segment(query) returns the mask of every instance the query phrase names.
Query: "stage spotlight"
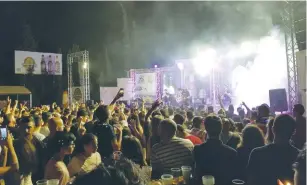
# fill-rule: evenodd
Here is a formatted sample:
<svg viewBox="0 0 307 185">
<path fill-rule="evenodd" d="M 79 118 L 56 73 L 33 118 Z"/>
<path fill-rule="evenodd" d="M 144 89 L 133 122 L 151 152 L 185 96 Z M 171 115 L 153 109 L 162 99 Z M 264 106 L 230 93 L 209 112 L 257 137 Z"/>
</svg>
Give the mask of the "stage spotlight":
<svg viewBox="0 0 307 185">
<path fill-rule="evenodd" d="M 154 68 L 158 68 L 158 65 L 154 65 Z"/>
<path fill-rule="evenodd" d="M 182 62 L 178 62 L 177 65 L 178 69 L 180 69 L 182 71 L 184 68 L 184 64 Z"/>
<path fill-rule="evenodd" d="M 208 49 L 202 53 L 199 53 L 198 55 L 192 62 L 196 73 L 201 76 L 205 76 L 209 74 L 212 69 L 216 67 L 216 52 L 215 50 L 210 48 L 211 49 Z"/>
<path fill-rule="evenodd" d="M 83 68 L 86 69 L 87 69 L 87 63 L 85 61 L 83 64 Z"/>
</svg>

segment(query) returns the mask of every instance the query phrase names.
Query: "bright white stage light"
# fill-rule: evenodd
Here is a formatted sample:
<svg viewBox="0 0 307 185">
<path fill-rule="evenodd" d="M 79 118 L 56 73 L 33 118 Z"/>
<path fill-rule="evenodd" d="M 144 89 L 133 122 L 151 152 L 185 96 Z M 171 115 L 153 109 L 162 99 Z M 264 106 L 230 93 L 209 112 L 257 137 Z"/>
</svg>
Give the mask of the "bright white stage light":
<svg viewBox="0 0 307 185">
<path fill-rule="evenodd" d="M 87 63 L 85 61 L 83 64 L 83 68 L 86 69 L 87 67 Z"/>
<path fill-rule="evenodd" d="M 208 49 L 204 52 L 203 53 L 199 53 L 197 57 L 192 61 L 194 68 L 195 72 L 199 75 L 201 76 L 205 76 L 209 74 L 212 69 L 216 67 L 216 52 L 215 50 L 210 48 L 211 49 Z"/>
<path fill-rule="evenodd" d="M 182 71 L 184 68 L 184 64 L 182 62 L 178 62 L 177 65 L 178 68 Z"/>
</svg>

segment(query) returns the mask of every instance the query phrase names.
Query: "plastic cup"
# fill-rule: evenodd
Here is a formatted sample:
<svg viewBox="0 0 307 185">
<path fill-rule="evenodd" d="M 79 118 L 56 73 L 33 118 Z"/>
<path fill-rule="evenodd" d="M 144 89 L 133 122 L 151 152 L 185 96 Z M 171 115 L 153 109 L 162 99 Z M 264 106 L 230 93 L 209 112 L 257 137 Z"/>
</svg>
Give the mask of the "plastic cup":
<svg viewBox="0 0 307 185">
<path fill-rule="evenodd" d="M 181 168 L 183 177 L 186 184 L 188 183 L 190 179 L 191 173 L 192 168 L 189 166 L 182 166 Z"/>
<path fill-rule="evenodd" d="M 172 174 L 174 178 L 174 181 L 177 185 L 179 182 L 179 178 L 181 174 L 181 169 L 179 168 L 171 168 L 171 174 Z"/>
<path fill-rule="evenodd" d="M 233 181 L 232 179 L 232 184 L 235 185 L 243 185 L 246 183 L 242 180 L 238 179 L 234 179 Z"/>
<path fill-rule="evenodd" d="M 170 174 L 164 174 L 161 176 L 162 182 L 162 184 L 165 185 L 172 185 L 173 181 L 173 176 Z"/>
<path fill-rule="evenodd" d="M 48 185 L 59 185 L 59 180 L 57 179 L 52 179 L 47 181 L 48 183 Z"/>
<path fill-rule="evenodd" d="M 48 181 L 45 179 L 40 180 L 36 181 L 36 185 L 48 185 Z"/>
<path fill-rule="evenodd" d="M 59 179 L 52 179 L 47 181 L 48 183 L 48 185 L 59 185 Z"/>
<path fill-rule="evenodd" d="M 209 175 L 204 175 L 206 176 L 202 176 L 202 181 L 203 185 L 214 185 L 215 184 L 215 180 L 213 176 Z"/>
</svg>

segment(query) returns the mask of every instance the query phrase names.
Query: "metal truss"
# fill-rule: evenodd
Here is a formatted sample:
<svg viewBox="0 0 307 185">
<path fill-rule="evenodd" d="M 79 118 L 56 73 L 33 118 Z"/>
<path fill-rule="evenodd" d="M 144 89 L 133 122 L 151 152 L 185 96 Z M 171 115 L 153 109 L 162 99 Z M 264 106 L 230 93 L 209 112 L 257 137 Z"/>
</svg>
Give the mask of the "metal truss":
<svg viewBox="0 0 307 185">
<path fill-rule="evenodd" d="M 282 3 L 284 3 L 282 15 L 284 29 L 285 35 L 285 42 L 286 50 L 287 64 L 288 86 L 288 92 L 289 110 L 292 110 L 293 105 L 297 103 L 298 103 L 298 92 L 299 94 L 298 87 L 297 68 L 296 57 L 296 53 L 298 49 L 295 32 L 294 21 L 293 11 L 294 11 L 293 7 L 295 2 L 293 1 L 286 1 Z"/>
<path fill-rule="evenodd" d="M 68 75 L 68 90 L 69 102 L 70 106 L 72 103 L 73 93 L 72 91 L 73 85 L 72 64 L 75 62 L 81 62 L 82 64 L 81 76 L 80 81 L 80 85 L 83 91 L 83 100 L 84 104 L 87 100 L 90 100 L 90 87 L 89 68 L 89 52 L 85 50 L 86 51 L 75 52 L 77 53 L 71 53 L 67 55 Z M 74 58 L 82 58 L 82 60 L 75 61 Z"/>
</svg>

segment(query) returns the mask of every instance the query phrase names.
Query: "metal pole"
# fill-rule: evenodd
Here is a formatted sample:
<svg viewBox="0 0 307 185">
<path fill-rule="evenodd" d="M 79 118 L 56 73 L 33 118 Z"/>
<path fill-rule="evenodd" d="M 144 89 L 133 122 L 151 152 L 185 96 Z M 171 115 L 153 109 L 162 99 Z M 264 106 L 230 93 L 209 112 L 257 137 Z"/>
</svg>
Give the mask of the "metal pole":
<svg viewBox="0 0 307 185">
<path fill-rule="evenodd" d="M 30 108 L 32 108 L 32 94 L 30 94 Z"/>
</svg>

